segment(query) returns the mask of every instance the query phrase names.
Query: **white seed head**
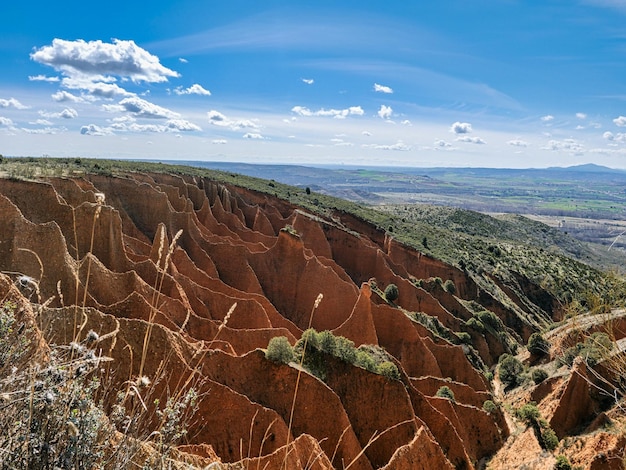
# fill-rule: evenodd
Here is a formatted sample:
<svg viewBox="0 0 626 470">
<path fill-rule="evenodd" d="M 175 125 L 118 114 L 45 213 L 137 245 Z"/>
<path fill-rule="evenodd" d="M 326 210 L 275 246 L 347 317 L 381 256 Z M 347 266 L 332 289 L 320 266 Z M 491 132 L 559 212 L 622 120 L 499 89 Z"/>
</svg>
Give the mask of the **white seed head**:
<svg viewBox="0 0 626 470">
<path fill-rule="evenodd" d="M 99 337 L 98 333 L 92 330 L 90 330 L 87 335 L 85 339 L 88 343 L 94 342 L 98 341 Z"/>
<path fill-rule="evenodd" d="M 140 388 L 146 387 L 150 385 L 151 383 L 150 379 L 146 376 L 142 376 L 142 377 L 137 378 L 136 383 L 137 387 Z"/>
</svg>

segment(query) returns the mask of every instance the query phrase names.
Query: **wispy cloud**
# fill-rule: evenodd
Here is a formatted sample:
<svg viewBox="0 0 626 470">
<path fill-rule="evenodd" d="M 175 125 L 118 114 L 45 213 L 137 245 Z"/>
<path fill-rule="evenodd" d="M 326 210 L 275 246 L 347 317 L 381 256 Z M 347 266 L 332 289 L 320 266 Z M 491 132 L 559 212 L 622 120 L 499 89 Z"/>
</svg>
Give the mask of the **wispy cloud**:
<svg viewBox="0 0 626 470">
<path fill-rule="evenodd" d="M 400 140 L 393 144 L 365 144 L 361 146 L 364 148 L 369 148 L 381 150 L 406 151 L 410 151 L 412 148 L 411 146 L 404 143 L 404 142 Z"/>
<path fill-rule="evenodd" d="M 543 116 L 539 119 L 543 122 L 550 122 L 554 120 L 555 119 L 553 115 L 546 115 L 544 116 Z"/>
<path fill-rule="evenodd" d="M 508 140 L 507 143 L 508 145 L 516 147 L 528 147 L 529 143 L 523 140 L 519 139 Z"/>
<path fill-rule="evenodd" d="M 582 3 L 599 7 L 614 9 L 623 12 L 621 13 L 626 13 L 626 2 L 623 0 L 582 0 Z"/>
<path fill-rule="evenodd" d="M 30 76 L 27 78 L 31 81 L 40 81 L 53 83 L 61 81 L 59 77 L 53 76 L 52 77 L 43 75 L 39 75 L 34 76 Z"/>
<path fill-rule="evenodd" d="M 133 96 L 134 94 L 129 92 L 116 84 L 102 81 L 94 81 L 89 77 L 64 77 L 61 83 L 61 86 L 72 90 L 81 90 L 97 98 L 102 98 L 109 99 L 124 96 Z"/>
<path fill-rule="evenodd" d="M 7 99 L 0 99 L 0 108 L 13 108 L 21 110 L 28 109 L 29 107 L 24 105 L 18 100 L 14 98 L 11 98 Z"/>
<path fill-rule="evenodd" d="M 364 115 L 364 110 L 359 106 L 355 106 L 343 109 L 322 109 L 315 111 L 311 111 L 309 108 L 301 106 L 295 106 L 290 110 L 299 116 L 310 117 L 314 116 L 331 117 L 339 119 L 345 118 L 349 116 L 360 116 Z"/>
<path fill-rule="evenodd" d="M 302 82 L 303 82 L 308 85 L 310 85 L 314 84 L 314 79 L 301 78 Z"/>
<path fill-rule="evenodd" d="M 462 135 L 464 136 L 456 137 L 455 141 L 468 143 L 477 144 L 486 144 L 486 143 L 482 138 L 478 137 L 466 136 L 468 135 Z"/>
</svg>

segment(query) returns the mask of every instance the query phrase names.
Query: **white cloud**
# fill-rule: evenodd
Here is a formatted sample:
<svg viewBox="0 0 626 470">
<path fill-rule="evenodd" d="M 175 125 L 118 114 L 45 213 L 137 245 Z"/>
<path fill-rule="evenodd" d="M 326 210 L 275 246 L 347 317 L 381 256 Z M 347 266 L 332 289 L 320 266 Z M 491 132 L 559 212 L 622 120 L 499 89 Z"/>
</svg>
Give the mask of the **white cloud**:
<svg viewBox="0 0 626 470">
<path fill-rule="evenodd" d="M 394 144 L 389 145 L 371 144 L 362 145 L 363 148 L 370 148 L 382 150 L 406 151 L 412 150 L 412 147 L 406 144 L 403 141 L 399 140 Z"/>
<path fill-rule="evenodd" d="M 557 140 L 550 140 L 545 147 L 541 148 L 545 150 L 558 151 L 567 151 L 575 153 L 579 153 L 583 152 L 585 148 L 583 144 L 580 143 L 573 139 L 565 139 L 561 141 Z"/>
<path fill-rule="evenodd" d="M 587 118 L 587 114 L 579 112 L 580 113 L 576 113 L 576 118 L 583 120 Z"/>
<path fill-rule="evenodd" d="M 228 142 L 227 140 L 223 139 L 216 139 L 211 141 L 212 144 L 221 145 L 227 144 Z"/>
<path fill-rule="evenodd" d="M 470 123 L 462 122 L 456 121 L 458 122 L 453 123 L 450 128 L 450 132 L 457 134 L 464 134 L 471 133 L 472 131 L 472 126 Z"/>
<path fill-rule="evenodd" d="M 461 142 L 477 144 L 486 144 L 486 143 L 483 139 L 479 137 L 461 136 L 462 137 L 458 137 L 454 140 Z"/>
<path fill-rule="evenodd" d="M 308 117 L 313 116 L 324 116 L 333 117 L 338 119 L 342 119 L 352 115 L 362 116 L 364 113 L 363 109 L 359 106 L 355 106 L 344 109 L 339 110 L 335 109 L 330 109 L 328 110 L 323 108 L 317 111 L 312 111 L 308 108 L 300 106 L 294 106 L 291 111 L 295 113 L 300 116 L 304 116 Z"/>
<path fill-rule="evenodd" d="M 392 94 L 393 93 L 393 89 L 387 86 L 381 85 L 377 83 L 375 83 L 374 86 L 374 91 L 376 92 L 388 94 Z"/>
<path fill-rule="evenodd" d="M 60 117 L 66 119 L 72 119 L 78 117 L 78 114 L 76 110 L 72 108 L 66 108 L 60 113 Z"/>
<path fill-rule="evenodd" d="M 391 115 L 393 114 L 393 110 L 390 106 L 382 105 L 381 106 L 377 113 L 380 118 L 385 119 L 390 119 Z"/>
<path fill-rule="evenodd" d="M 612 132 L 608 131 L 603 134 L 603 138 L 611 142 L 613 142 L 626 143 L 626 133 L 621 133 L 613 134 Z"/>
<path fill-rule="evenodd" d="M 251 120 L 232 120 L 228 118 L 223 114 L 215 110 L 210 110 L 207 114 L 210 124 L 215 125 L 221 127 L 229 128 L 230 130 L 237 131 L 243 129 L 259 129 L 259 125 L 255 122 Z"/>
<path fill-rule="evenodd" d="M 172 130 L 183 131 L 201 131 L 202 129 L 197 125 L 186 120 L 180 119 L 172 119 L 166 122 L 166 127 Z"/>
<path fill-rule="evenodd" d="M 182 57 L 178 59 L 179 61 L 180 62 L 185 64 L 188 63 L 188 60 L 184 58 L 182 58 Z"/>
<path fill-rule="evenodd" d="M 406 119 L 406 120 L 401 121 L 401 124 L 407 126 L 412 126 L 412 122 L 410 120 Z"/>
<path fill-rule="evenodd" d="M 61 90 L 51 96 L 54 101 L 59 102 L 71 102 L 80 103 L 86 101 L 81 97 L 76 96 L 64 90 Z"/>
<path fill-rule="evenodd" d="M 453 147 L 452 144 L 443 140 L 438 140 L 434 142 L 435 147 L 444 148 L 449 148 Z"/>
<path fill-rule="evenodd" d="M 613 119 L 614 124 L 618 126 L 619 127 L 626 127 L 626 117 L 621 115 L 617 118 Z"/>
<path fill-rule="evenodd" d="M 177 95 L 189 95 L 193 94 L 196 95 L 211 96 L 211 91 L 207 90 L 198 84 L 193 84 L 193 85 L 185 89 L 181 87 L 177 87 L 174 91 Z"/>
<path fill-rule="evenodd" d="M 38 49 L 30 55 L 32 60 L 49 66 L 69 77 L 82 76 L 98 77 L 112 75 L 127 78 L 135 82 L 148 82 L 155 83 L 168 81 L 168 77 L 180 77 L 178 73 L 163 66 L 160 62 L 158 57 L 136 45 L 134 41 L 113 39 L 113 43 L 105 43 L 100 40 L 87 42 L 81 39 L 72 41 L 55 38 L 51 44 Z"/>
<path fill-rule="evenodd" d="M 28 109 L 28 106 L 23 105 L 20 101 L 12 97 L 13 98 L 7 99 L 0 99 L 0 108 L 7 108 L 12 107 L 19 110 Z"/>
<path fill-rule="evenodd" d="M 36 120 L 28 123 L 34 125 L 48 126 L 52 126 L 53 124 L 52 122 L 46 119 L 38 119 Z"/>
<path fill-rule="evenodd" d="M 201 131 L 202 129 L 194 123 L 181 119 L 170 119 L 163 124 L 139 124 L 133 116 L 123 116 L 112 119 L 112 123 L 109 129 L 120 132 L 143 133 L 155 133 L 182 132 Z"/>
<path fill-rule="evenodd" d="M 127 91 L 116 84 L 103 81 L 93 81 L 90 77 L 71 78 L 67 77 L 62 80 L 61 86 L 74 90 L 83 90 L 98 98 L 106 98 L 108 99 L 120 96 L 134 96 L 134 94 Z"/>
<path fill-rule="evenodd" d="M 43 117 L 48 118 L 57 119 L 55 118 L 72 119 L 78 117 L 78 114 L 76 110 L 72 108 L 66 108 L 59 112 L 55 112 L 39 111 L 39 115 Z"/>
<path fill-rule="evenodd" d="M 160 119 L 174 119 L 180 117 L 179 114 L 167 109 L 154 104 L 136 96 L 126 98 L 120 101 L 119 105 L 132 114 L 137 117 Z"/>
<path fill-rule="evenodd" d="M 540 118 L 542 122 L 549 122 L 554 120 L 554 116 L 550 115 L 546 115 Z"/>
<path fill-rule="evenodd" d="M 362 135 L 365 136 L 367 136 L 368 137 L 372 135 L 371 132 L 367 131 L 362 131 Z"/>
<path fill-rule="evenodd" d="M 80 131 L 81 135 L 92 135 L 96 136 L 111 135 L 112 131 L 108 128 L 104 128 L 94 124 L 90 124 L 81 127 Z"/>
<path fill-rule="evenodd" d="M 314 79 L 309 79 L 303 78 L 301 79 L 305 84 L 310 85 L 314 84 Z"/>
<path fill-rule="evenodd" d="M 55 76 L 51 77 L 43 75 L 38 75 L 34 76 L 30 76 L 27 78 L 31 81 L 39 81 L 48 82 L 52 83 L 61 81 L 60 80 L 60 78 Z"/>
<path fill-rule="evenodd" d="M 0 116 L 0 126 L 10 127 L 13 126 L 13 122 L 11 119 L 4 117 Z"/>
<path fill-rule="evenodd" d="M 258 133 L 245 133 L 242 138 L 257 140 L 265 140 L 265 137 Z"/>
<path fill-rule="evenodd" d="M 208 118 L 211 123 L 217 125 L 222 125 L 219 123 L 224 123 L 229 122 L 225 115 L 215 110 L 212 110 L 207 113 L 208 114 Z"/>
<path fill-rule="evenodd" d="M 22 131 L 28 134 L 41 135 L 55 135 L 62 132 L 66 132 L 68 130 L 65 128 L 59 128 L 47 127 L 45 128 L 32 129 L 30 128 L 21 128 Z"/>
<path fill-rule="evenodd" d="M 529 143 L 520 139 L 515 139 L 508 141 L 507 144 L 512 146 L 519 147 L 528 147 Z"/>
</svg>

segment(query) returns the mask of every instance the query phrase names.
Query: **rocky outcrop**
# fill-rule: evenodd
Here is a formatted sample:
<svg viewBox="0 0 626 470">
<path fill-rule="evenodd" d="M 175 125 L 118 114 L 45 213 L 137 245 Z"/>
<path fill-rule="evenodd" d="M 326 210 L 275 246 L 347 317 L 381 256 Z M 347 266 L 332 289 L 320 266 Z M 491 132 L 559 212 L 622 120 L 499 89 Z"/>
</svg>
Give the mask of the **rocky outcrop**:
<svg viewBox="0 0 626 470">
<path fill-rule="evenodd" d="M 490 397 L 489 384 L 466 355 L 469 348 L 449 342 L 413 319 L 411 312 L 422 312 L 437 319 L 452 332 L 463 331 L 470 314 L 464 303 L 486 296 L 464 272 L 404 246 L 357 217 L 338 211 L 324 218 L 270 196 L 204 178 L 162 174 L 129 174 L 119 177 L 93 175 L 28 182 L 0 179 L 0 266 L 4 291 L 15 288 L 23 275 L 37 287 L 19 298 L 43 305 L 41 330 L 48 341 L 59 344 L 84 341 L 89 329 L 102 336 L 97 350 L 109 358 L 106 390 L 121 390 L 144 375 L 153 382 L 147 408 L 173 394 L 179 396 L 193 387 L 200 396 L 182 451 L 203 459 L 212 458 L 262 468 L 336 468 L 471 468 L 502 446 L 508 432 L 503 418 L 482 411 L 482 403 Z M 277 364 L 266 359 L 263 350 L 273 337 L 284 336 L 293 345 L 309 326 L 351 339 L 356 344 L 383 347 L 399 370 L 400 379 L 379 375 L 332 356 L 326 357 L 324 381 L 293 364 Z M 436 277 L 453 280 L 455 292 L 423 290 L 415 280 Z M 401 295 L 392 305 L 373 292 L 369 280 L 375 277 L 380 288 L 394 282 Z M 488 307 L 505 320 L 512 310 L 492 298 Z M 456 403 L 433 396 L 446 383 L 455 393 Z M 484 339 L 478 353 L 491 359 L 496 353 Z M 104 401 L 111 410 L 115 397 L 107 396 Z"/>
</svg>

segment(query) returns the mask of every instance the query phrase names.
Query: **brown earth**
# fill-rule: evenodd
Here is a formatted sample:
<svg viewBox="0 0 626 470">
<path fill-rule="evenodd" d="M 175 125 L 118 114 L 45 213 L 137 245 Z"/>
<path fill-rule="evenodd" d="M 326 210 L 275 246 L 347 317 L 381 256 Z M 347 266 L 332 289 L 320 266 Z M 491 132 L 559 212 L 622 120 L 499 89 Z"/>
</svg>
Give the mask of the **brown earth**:
<svg viewBox="0 0 626 470">
<path fill-rule="evenodd" d="M 201 397 L 180 451 L 200 459 L 248 468 L 339 469 L 477 468 L 504 446 L 514 451 L 527 440 L 532 445 L 517 457 L 521 465 L 538 446 L 530 435 L 512 444 L 503 412 L 488 413 L 481 408 L 485 400 L 494 400 L 490 384 L 466 346 L 446 340 L 408 315 L 420 311 L 438 320 L 452 332 L 464 331 L 471 314 L 463 302 L 479 302 L 511 327 L 521 322 L 515 311 L 531 311 L 516 297 L 505 304 L 481 289 L 466 273 L 402 245 L 368 223 L 339 211 L 324 219 L 271 196 L 201 178 L 160 174 L 129 174 L 119 178 L 94 175 L 29 182 L 0 179 L 0 264 L 2 293 L 20 287 L 23 305 L 47 303 L 40 316 L 42 336 L 55 345 L 84 340 L 88 330 L 108 337 L 97 344 L 103 354 L 113 359 L 107 366 L 108 388 L 115 390 L 142 376 L 152 379 L 151 396 L 164 399 L 195 387 Z M 381 345 L 399 368 L 401 379 L 390 379 L 328 355 L 326 359 L 327 373 L 323 381 L 294 364 L 278 364 L 265 358 L 264 350 L 272 337 L 285 336 L 292 346 L 309 326 L 349 338 L 357 345 Z M 592 403 L 575 416 L 565 412 L 585 384 L 571 380 L 553 414 L 560 437 L 590 418 Z M 472 331 L 481 360 L 493 365 L 504 345 Z M 455 295 L 440 289 L 419 287 L 414 280 L 434 277 L 453 280 Z M 374 278 L 379 289 L 395 282 L 401 294 L 392 305 L 373 292 L 369 280 Z M 454 390 L 455 402 L 434 396 L 443 384 Z M 526 323 L 516 330 L 525 339 L 534 328 Z M 104 396 L 106 405 L 113 406 L 113 396 Z M 494 468 L 519 468 L 505 467 L 496 459 Z M 22 277 L 33 285 L 20 285 Z"/>
</svg>

